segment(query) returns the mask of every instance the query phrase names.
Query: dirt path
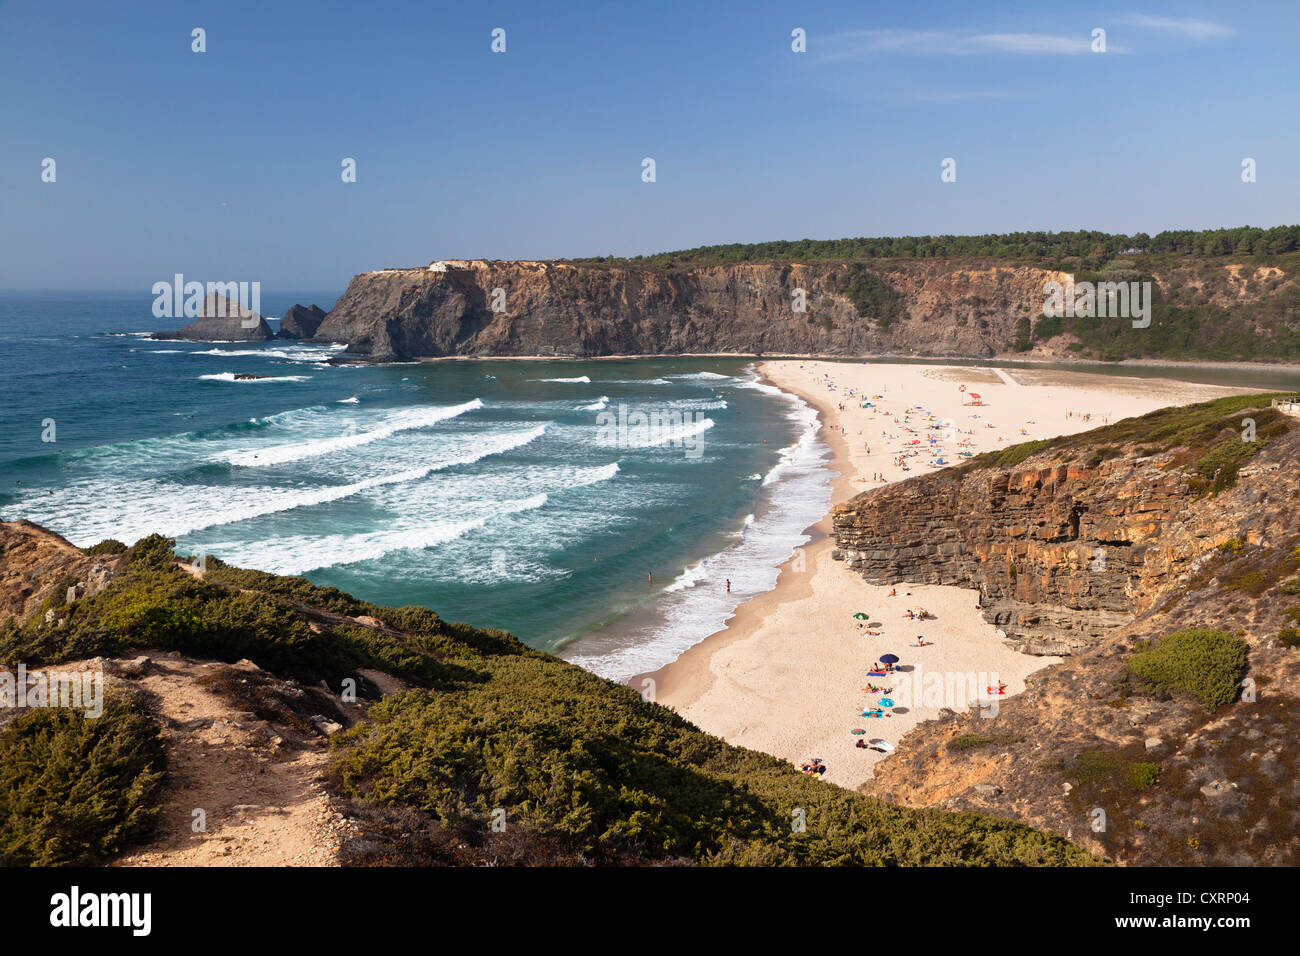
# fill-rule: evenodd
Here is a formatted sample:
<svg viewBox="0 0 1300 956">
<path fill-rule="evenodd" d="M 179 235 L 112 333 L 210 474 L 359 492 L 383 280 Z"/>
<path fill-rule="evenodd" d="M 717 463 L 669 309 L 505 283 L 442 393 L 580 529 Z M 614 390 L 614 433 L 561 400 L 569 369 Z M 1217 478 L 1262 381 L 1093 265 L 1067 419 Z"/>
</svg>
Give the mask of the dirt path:
<svg viewBox="0 0 1300 956">
<path fill-rule="evenodd" d="M 226 665 L 174 657 L 155 658 L 144 677 L 131 681 L 150 694 L 164 732 L 169 771 L 154 841 L 118 859 L 116 866 L 337 866 L 337 852 L 347 825 L 332 807 L 321 778 L 329 756 L 326 739 L 304 735 L 262 720 L 200 684 L 199 679 Z M 195 810 L 204 810 L 206 832 L 194 832 Z M 252 664 L 241 663 L 234 668 L 256 670 Z"/>
</svg>

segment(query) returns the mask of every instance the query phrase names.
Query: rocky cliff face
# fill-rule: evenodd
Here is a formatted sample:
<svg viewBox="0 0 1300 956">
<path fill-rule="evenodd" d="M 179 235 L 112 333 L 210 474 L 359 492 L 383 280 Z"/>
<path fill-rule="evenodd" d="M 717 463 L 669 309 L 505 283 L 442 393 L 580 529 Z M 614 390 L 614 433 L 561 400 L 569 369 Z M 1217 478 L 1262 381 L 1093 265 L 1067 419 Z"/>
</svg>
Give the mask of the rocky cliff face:
<svg viewBox="0 0 1300 956">
<path fill-rule="evenodd" d="M 320 325 L 325 319 L 326 313 L 316 305 L 306 307 L 296 303 L 283 315 L 277 335 L 278 338 L 293 339 L 309 339 L 315 335 Z"/>
<path fill-rule="evenodd" d="M 347 343 L 349 354 L 379 359 L 472 355 L 540 355 L 577 356 L 704 353 L 854 354 L 911 350 L 922 354 L 988 356 L 1009 347 L 1018 318 L 1041 313 L 1044 283 L 1064 276 L 1054 271 L 1008 264 L 911 262 L 884 266 L 834 262 L 720 265 L 669 272 L 544 262 L 453 261 L 436 263 L 427 269 L 391 270 L 357 275 L 317 332 L 316 339 Z M 875 293 L 869 300 L 853 290 L 865 277 Z M 795 311 L 800 289 L 806 310 Z"/>
<path fill-rule="evenodd" d="M 9 620 L 24 620 L 48 602 L 60 608 L 80 598 L 103 590 L 113 577 L 114 558 L 88 556 L 59 535 L 30 522 L 0 522 L 0 625 Z"/>
<path fill-rule="evenodd" d="M 1014 466 L 927 475 L 865 494 L 837 509 L 834 522 L 840 557 L 871 580 L 941 582 L 980 588 L 987 614 L 1025 651 L 1069 655 L 1064 662 L 1030 676 L 1024 694 L 1003 700 L 995 712 L 953 713 L 922 724 L 902 741 L 863 791 L 908 805 L 984 810 L 1059 832 L 1121 862 L 1141 864 L 1294 865 L 1300 858 L 1295 812 L 1300 796 L 1300 756 L 1290 743 L 1300 731 L 1300 655 L 1288 635 L 1300 619 L 1300 539 L 1300 430 L 1277 421 L 1268 444 L 1241 469 L 1235 485 L 1210 495 L 1176 448 L 1145 457 L 1141 446 L 1124 445 L 1113 459 L 1090 465 L 1099 443 L 1046 452 Z M 1135 687 L 1126 663 L 1141 644 L 1189 627 L 1208 627 L 1238 636 L 1248 645 L 1248 686 L 1239 700 L 1215 712 L 1183 693 L 1150 693 Z"/>
<path fill-rule="evenodd" d="M 317 340 L 346 343 L 349 356 L 382 360 L 426 357 L 539 355 L 578 356 L 704 353 L 861 355 L 884 354 L 983 358 L 1011 352 L 1017 345 L 1019 321 L 1043 313 L 1045 282 L 1068 282 L 1069 273 L 1004 260 L 965 258 L 678 265 L 668 270 L 591 263 L 461 260 L 437 261 L 427 268 L 386 270 L 357 275 L 316 333 Z M 1207 305 L 1244 309 L 1240 321 L 1248 331 L 1253 317 L 1296 297 L 1297 283 L 1277 270 L 1189 261 L 1147 264 L 1162 300 L 1187 309 Z M 1063 335 L 1035 344 L 1035 355 L 1066 358 L 1072 337 Z"/>
<path fill-rule="evenodd" d="M 1244 514 L 1216 509 L 1211 517 L 1186 511 L 1192 496 L 1188 475 L 1166 469 L 1170 455 L 1110 460 L 1093 467 L 1078 462 L 1052 463 L 1031 459 L 1022 466 L 979 470 L 967 475 L 940 472 L 928 480 L 902 482 L 836 507 L 833 517 L 838 556 L 870 580 L 886 583 L 912 581 L 978 588 L 986 616 L 1029 653 L 1061 655 L 1095 644 L 1110 630 L 1128 623 L 1181 574 L 1186 573 L 1195 557 L 1240 525 Z"/>
</svg>

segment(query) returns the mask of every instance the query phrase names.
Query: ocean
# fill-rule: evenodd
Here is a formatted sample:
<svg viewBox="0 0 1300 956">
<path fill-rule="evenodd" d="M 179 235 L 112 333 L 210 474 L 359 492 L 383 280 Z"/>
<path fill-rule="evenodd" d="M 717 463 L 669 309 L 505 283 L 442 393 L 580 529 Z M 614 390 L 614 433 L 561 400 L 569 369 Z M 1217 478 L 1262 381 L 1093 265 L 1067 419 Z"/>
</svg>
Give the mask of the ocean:
<svg viewBox="0 0 1300 956">
<path fill-rule="evenodd" d="M 305 577 L 380 604 L 429 606 L 446 619 L 509 630 L 532 647 L 560 654 L 604 676 L 623 678 L 660 666 L 722 626 L 740 601 L 775 585 L 776 572 L 830 505 L 828 451 L 816 434 L 816 415 L 803 402 L 760 382 L 747 359 L 600 361 L 467 361 L 360 366 L 329 366 L 336 347 L 292 343 L 193 343 L 150 340 L 147 333 L 185 324 L 152 316 L 151 294 L 2 292 L 0 310 L 0 518 L 34 520 L 82 547 L 110 537 L 130 543 L 154 531 L 175 538 L 180 554 L 210 554 L 240 566 Z M 269 320 L 297 302 L 330 308 L 338 293 L 263 294 L 262 310 Z"/>
</svg>

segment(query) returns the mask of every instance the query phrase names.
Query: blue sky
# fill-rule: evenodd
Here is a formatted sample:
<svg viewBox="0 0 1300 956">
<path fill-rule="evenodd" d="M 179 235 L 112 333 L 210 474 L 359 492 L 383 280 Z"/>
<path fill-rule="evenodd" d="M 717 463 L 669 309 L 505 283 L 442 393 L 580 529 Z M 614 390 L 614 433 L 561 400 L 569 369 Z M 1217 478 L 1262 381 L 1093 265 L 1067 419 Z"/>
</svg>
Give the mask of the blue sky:
<svg viewBox="0 0 1300 956">
<path fill-rule="evenodd" d="M 0 288 L 146 289 L 177 272 L 202 280 L 259 280 L 264 287 L 341 289 L 354 272 L 452 257 L 533 258 L 647 253 L 721 242 L 853 236 L 1091 228 L 1122 232 L 1300 223 L 1300 4 L 1285 2 L 1082 4 L 931 2 L 516 3 L 32 2 L 0 3 Z M 1258 182 L 1241 183 L 1242 158 L 1257 160 Z M 194 27 L 206 29 L 207 53 L 190 52 Z M 1107 53 L 1090 50 L 1092 29 L 1106 29 Z M 357 183 L 340 181 L 345 156 L 357 161 Z M 940 182 L 940 163 L 957 160 L 957 182 Z M 491 30 L 506 29 L 506 53 L 491 52 Z M 57 161 L 57 182 L 40 181 L 45 156 Z M 791 51 L 794 28 L 807 31 L 807 53 Z M 640 179 L 645 156 L 656 159 L 656 183 Z"/>
</svg>

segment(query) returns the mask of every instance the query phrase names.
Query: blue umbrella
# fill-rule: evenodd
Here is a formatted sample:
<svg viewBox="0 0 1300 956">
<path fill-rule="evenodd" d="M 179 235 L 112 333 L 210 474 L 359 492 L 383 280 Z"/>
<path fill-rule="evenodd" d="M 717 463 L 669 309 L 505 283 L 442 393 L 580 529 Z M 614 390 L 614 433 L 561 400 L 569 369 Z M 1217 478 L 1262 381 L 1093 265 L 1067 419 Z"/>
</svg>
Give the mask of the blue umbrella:
<svg viewBox="0 0 1300 956">
<path fill-rule="evenodd" d="M 894 702 L 889 698 L 881 698 L 878 702 L 879 705 L 883 707 L 888 707 L 892 708 L 894 706 Z"/>
<path fill-rule="evenodd" d="M 884 663 L 896 663 L 901 659 L 897 656 L 892 654 L 885 654 L 880 656 L 879 660 Z"/>
</svg>

